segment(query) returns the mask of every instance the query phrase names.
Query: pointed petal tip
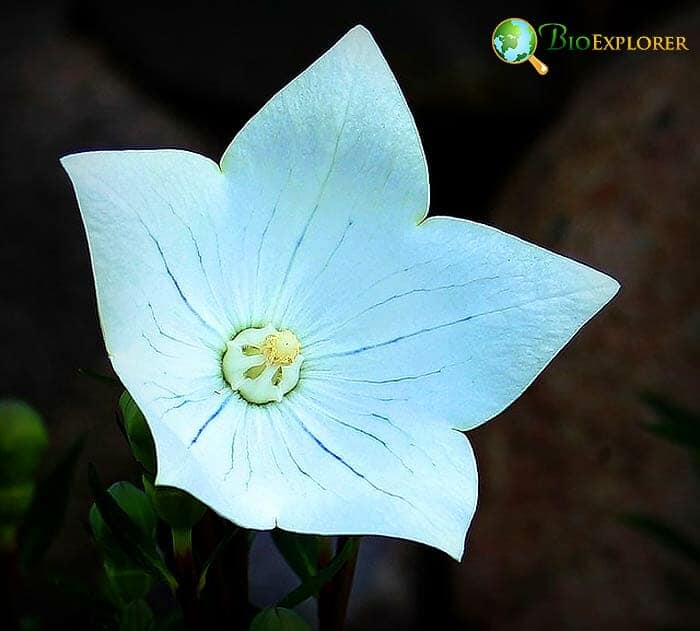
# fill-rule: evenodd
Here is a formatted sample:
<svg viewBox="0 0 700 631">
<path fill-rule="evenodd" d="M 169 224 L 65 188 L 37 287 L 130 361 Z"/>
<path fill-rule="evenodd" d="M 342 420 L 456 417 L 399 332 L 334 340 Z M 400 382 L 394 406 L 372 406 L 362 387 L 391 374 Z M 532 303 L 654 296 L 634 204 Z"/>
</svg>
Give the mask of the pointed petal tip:
<svg viewBox="0 0 700 631">
<path fill-rule="evenodd" d="M 108 153 L 108 151 L 92 150 L 88 150 L 84 151 L 77 151 L 70 153 L 64 155 L 59 158 L 59 162 L 64 166 L 68 163 L 81 159 L 85 158 L 87 156 Z"/>
<path fill-rule="evenodd" d="M 374 39 L 371 33 L 368 28 L 361 24 L 358 24 L 353 27 L 347 32 L 346 36 L 350 36 L 355 37 L 359 39 L 361 38 L 368 39 L 374 41 Z"/>
<path fill-rule="evenodd" d="M 352 28 L 342 37 L 338 43 L 342 43 L 362 49 L 370 49 L 379 51 L 379 47 L 371 32 L 364 26 L 359 24 L 358 24 Z"/>
<path fill-rule="evenodd" d="M 59 162 L 64 169 L 64 170 L 69 171 L 69 165 L 73 162 L 76 157 L 80 155 L 79 153 L 72 153 L 64 155 L 59 158 Z"/>
<path fill-rule="evenodd" d="M 598 270 L 594 270 L 597 276 L 597 286 L 601 300 L 601 307 L 611 301 L 621 289 L 621 285 L 619 281 L 604 272 Z"/>
<path fill-rule="evenodd" d="M 612 295 L 611 297 L 618 293 L 621 288 L 621 283 L 617 280 L 614 278 L 610 276 L 608 276 L 610 283 L 610 284 Z"/>
<path fill-rule="evenodd" d="M 614 278 L 607 275 L 608 281 L 608 294 L 609 296 L 608 301 L 615 297 L 621 288 L 621 283 Z"/>
<path fill-rule="evenodd" d="M 86 160 L 92 156 L 107 153 L 103 151 L 79 151 L 73 153 L 67 154 L 59 158 L 59 162 L 66 172 L 72 177 L 72 171 L 82 163 L 84 167 Z"/>
<path fill-rule="evenodd" d="M 448 550 L 443 549 L 444 552 L 455 561 L 458 563 L 461 563 L 464 557 L 465 551 L 465 540 L 463 537 L 461 545 Z"/>
<path fill-rule="evenodd" d="M 468 530 L 472 520 L 471 518 L 468 524 L 459 537 L 453 535 L 439 539 L 437 537 L 429 538 L 419 538 L 399 536 L 400 539 L 404 539 L 422 544 L 444 553 L 452 559 L 459 563 L 463 560 L 466 549 L 466 545 Z"/>
</svg>

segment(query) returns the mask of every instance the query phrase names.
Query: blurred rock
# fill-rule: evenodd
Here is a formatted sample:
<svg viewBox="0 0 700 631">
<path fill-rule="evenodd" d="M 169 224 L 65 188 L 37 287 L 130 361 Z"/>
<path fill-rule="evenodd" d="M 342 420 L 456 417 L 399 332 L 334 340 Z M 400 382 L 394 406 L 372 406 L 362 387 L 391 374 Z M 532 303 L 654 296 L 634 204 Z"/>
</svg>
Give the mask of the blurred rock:
<svg viewBox="0 0 700 631">
<path fill-rule="evenodd" d="M 481 629 L 636 629 L 682 627 L 697 619 L 698 611 L 676 601 L 664 580 L 667 572 L 682 570 L 653 544 L 615 521 L 622 512 L 644 511 L 686 527 L 699 490 L 684 452 L 642 431 L 641 424 L 654 418 L 640 400 L 640 392 L 652 390 L 694 410 L 700 410 L 700 392 L 697 387 L 700 311 L 698 248 L 700 233 L 700 132 L 697 105 L 700 100 L 700 79 L 694 54 L 632 55 L 612 61 L 577 90 L 560 121 L 542 138 L 509 182 L 492 220 L 496 226 L 610 273 L 622 283 L 621 293 L 563 352 L 523 398 L 498 419 L 473 433 L 481 472 L 481 505 L 472 531 L 467 559 L 454 573 L 462 617 Z M 700 37 L 700 15 L 696 14 L 658 31 L 686 34 L 690 42 Z"/>
</svg>

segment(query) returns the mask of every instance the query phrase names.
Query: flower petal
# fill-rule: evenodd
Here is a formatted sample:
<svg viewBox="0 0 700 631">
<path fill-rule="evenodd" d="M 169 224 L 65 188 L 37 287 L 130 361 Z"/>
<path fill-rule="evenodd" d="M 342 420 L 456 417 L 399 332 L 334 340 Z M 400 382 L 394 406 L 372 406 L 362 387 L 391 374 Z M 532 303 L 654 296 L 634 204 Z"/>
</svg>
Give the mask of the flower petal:
<svg viewBox="0 0 700 631">
<path fill-rule="evenodd" d="M 252 302 L 251 319 L 264 319 L 274 324 L 286 321 L 290 302 L 300 294 L 305 294 L 314 277 L 349 249 L 361 246 L 365 233 L 373 231 L 394 232 L 396 225 L 414 225 L 425 216 L 428 203 L 428 181 L 424 155 L 414 122 L 395 79 L 370 34 L 362 27 L 356 27 L 266 104 L 237 135 L 222 157 L 222 171 L 232 186 L 232 196 L 241 215 L 246 214 L 243 243 L 246 270 L 243 285 L 249 289 Z"/>
<path fill-rule="evenodd" d="M 466 221 L 438 217 L 405 231 L 392 243 L 386 242 L 383 253 L 376 248 L 368 260 L 358 256 L 318 285 L 326 306 L 308 313 L 309 328 L 314 321 L 317 333 L 304 343 L 306 360 L 304 382 L 323 382 L 340 392 L 391 399 L 398 417 L 417 423 L 438 417 L 451 427 L 466 430 L 487 421 L 515 400 L 580 328 L 618 291 L 618 283 L 604 274 L 489 227 Z"/>
<path fill-rule="evenodd" d="M 222 276 L 220 256 L 222 247 L 217 241 L 221 225 L 233 222 L 224 179 L 215 163 L 197 154 L 176 150 L 148 151 L 100 151 L 69 155 L 61 160 L 73 183 L 85 224 L 94 268 L 99 307 L 108 350 L 132 340 L 135 325 L 141 330 L 153 327 L 149 302 L 175 307 L 177 317 L 172 318 L 178 329 L 195 332 L 210 342 L 227 336 L 232 327 L 230 302 L 221 304 L 230 294 Z M 141 319 L 151 320 L 150 327 L 138 326 Z"/>
<path fill-rule="evenodd" d="M 392 418 L 390 409 L 367 399 L 327 397 L 323 388 L 294 391 L 279 405 L 239 407 L 235 400 L 199 436 L 176 460 L 172 449 L 158 471 L 158 483 L 185 489 L 234 522 L 253 529 L 279 527 L 293 531 L 323 534 L 371 534 L 400 537 L 440 548 L 458 560 L 462 555 L 466 531 L 475 508 L 477 488 L 476 465 L 467 437 L 436 422 L 413 424 L 406 430 Z"/>
<path fill-rule="evenodd" d="M 75 186 L 88 234 L 104 336 L 114 367 L 149 420 L 158 453 L 158 483 L 184 488 L 232 521 L 251 528 L 280 528 L 325 534 L 367 533 L 403 537 L 438 547 L 459 559 L 476 501 L 476 467 L 467 439 L 452 428 L 467 429 L 487 420 L 513 401 L 585 322 L 616 293 L 617 283 L 601 273 L 479 224 L 440 218 L 424 221 L 428 202 L 428 177 L 420 141 L 402 94 L 370 34 L 359 26 L 277 95 L 248 123 L 225 152 L 220 168 L 204 157 L 181 151 L 99 152 L 70 156 L 62 160 Z M 226 341 L 243 328 L 266 325 L 291 329 L 301 339 L 305 360 L 299 385 L 279 405 L 249 406 L 222 380 L 221 359 Z"/>
<path fill-rule="evenodd" d="M 219 252 L 232 244 L 218 242 L 228 234 L 221 228 L 230 209 L 226 195 L 226 182 L 216 164 L 205 158 L 182 150 L 93 152 L 71 155 L 62 160 L 75 188 L 86 229 L 92 259 L 100 317 L 106 344 L 113 366 L 152 425 L 177 410 L 191 412 L 194 405 L 203 406 L 198 415 L 211 414 L 211 406 L 218 405 L 218 391 L 224 387 L 220 360 L 226 341 L 235 326 L 234 292 L 228 287 Z"/>
</svg>

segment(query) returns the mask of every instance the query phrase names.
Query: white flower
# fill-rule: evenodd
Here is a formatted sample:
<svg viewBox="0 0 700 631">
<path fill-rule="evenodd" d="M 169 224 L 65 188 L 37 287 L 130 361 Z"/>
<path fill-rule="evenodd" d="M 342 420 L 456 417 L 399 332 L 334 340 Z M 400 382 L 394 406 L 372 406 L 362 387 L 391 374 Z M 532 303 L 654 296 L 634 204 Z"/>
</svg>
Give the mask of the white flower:
<svg viewBox="0 0 700 631">
<path fill-rule="evenodd" d="M 256 529 L 280 528 L 320 534 L 359 533 L 402 537 L 435 546 L 460 559 L 477 496 L 477 466 L 464 433 L 493 417 L 519 396 L 577 330 L 615 294 L 619 284 L 604 274 L 486 226 L 445 217 L 428 218 L 428 174 L 419 136 L 398 85 L 370 34 L 358 26 L 268 102 L 236 136 L 218 165 L 206 157 L 180 150 L 89 152 L 62 159 L 75 188 L 88 235 L 104 338 L 114 369 L 143 411 L 155 437 L 158 462 L 157 483 L 183 488 L 238 525 Z"/>
</svg>

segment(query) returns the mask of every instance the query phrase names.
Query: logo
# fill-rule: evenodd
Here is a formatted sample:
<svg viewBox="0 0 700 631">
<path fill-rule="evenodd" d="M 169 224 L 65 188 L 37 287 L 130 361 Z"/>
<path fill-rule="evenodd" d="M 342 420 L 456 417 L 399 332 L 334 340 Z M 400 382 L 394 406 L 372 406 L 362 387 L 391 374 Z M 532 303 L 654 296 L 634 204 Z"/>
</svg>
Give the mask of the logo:
<svg viewBox="0 0 700 631">
<path fill-rule="evenodd" d="M 594 33 L 586 34 L 577 33 L 571 34 L 567 26 L 560 23 L 549 22 L 540 24 L 537 30 L 527 21 L 521 18 L 509 18 L 499 23 L 492 33 L 492 46 L 495 53 L 501 61 L 511 64 L 520 64 L 528 61 L 540 75 L 548 74 L 548 66 L 534 56 L 539 39 L 547 52 L 567 51 L 618 52 L 680 52 L 689 51 L 686 37 L 681 35 L 629 35 Z"/>
<path fill-rule="evenodd" d="M 492 44 L 494 52 L 503 61 L 510 64 L 520 64 L 528 61 L 541 76 L 546 75 L 549 69 L 544 63 L 534 56 L 538 42 L 537 34 L 533 26 L 525 20 L 520 18 L 510 18 L 500 22 L 494 30 L 492 36 Z"/>
</svg>

